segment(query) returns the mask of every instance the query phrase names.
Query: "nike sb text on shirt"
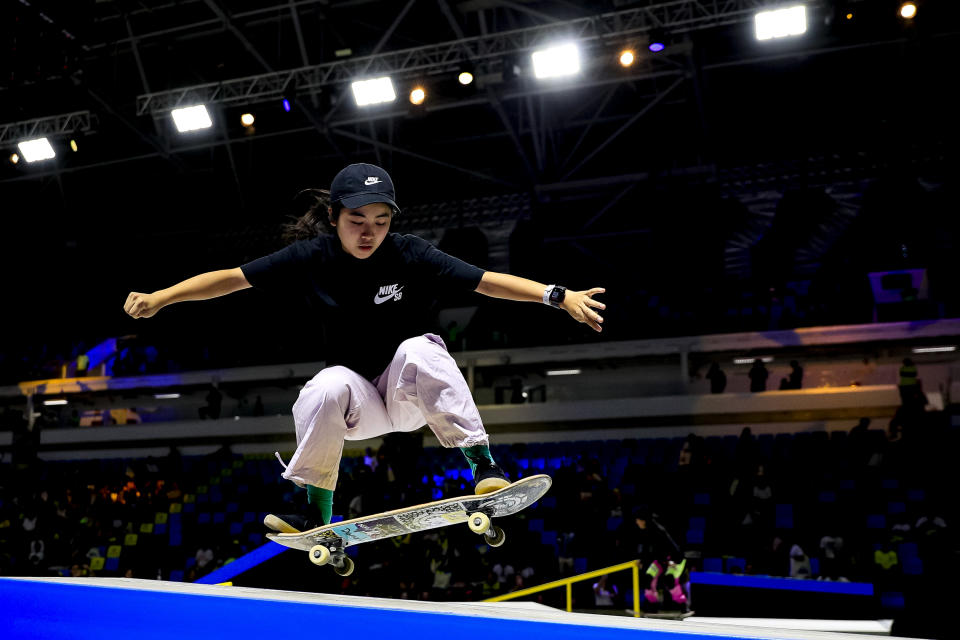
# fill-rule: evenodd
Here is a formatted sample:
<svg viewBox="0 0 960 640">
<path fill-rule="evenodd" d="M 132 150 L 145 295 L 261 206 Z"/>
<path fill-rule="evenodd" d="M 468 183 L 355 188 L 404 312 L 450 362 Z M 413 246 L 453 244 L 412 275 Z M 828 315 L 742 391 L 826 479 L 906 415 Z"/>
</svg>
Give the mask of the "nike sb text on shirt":
<svg viewBox="0 0 960 640">
<path fill-rule="evenodd" d="M 397 284 L 392 285 L 384 286 L 380 287 L 379 292 L 374 298 L 375 304 L 381 304 L 391 299 L 398 301 L 402 298 L 402 288 Z"/>
</svg>

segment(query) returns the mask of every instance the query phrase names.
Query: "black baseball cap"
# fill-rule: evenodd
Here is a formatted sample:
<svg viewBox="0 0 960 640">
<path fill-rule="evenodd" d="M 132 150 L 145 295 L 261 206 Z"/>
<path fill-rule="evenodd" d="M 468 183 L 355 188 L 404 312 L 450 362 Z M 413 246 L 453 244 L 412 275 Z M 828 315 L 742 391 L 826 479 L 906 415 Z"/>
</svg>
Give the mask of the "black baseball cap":
<svg viewBox="0 0 960 640">
<path fill-rule="evenodd" d="M 395 192 L 392 180 L 385 170 L 375 165 L 363 163 L 356 163 L 348 166 L 341 170 L 332 181 L 330 191 L 330 198 L 332 203 L 339 203 L 348 208 L 354 209 L 371 203 L 382 202 L 388 204 L 397 215 L 401 211 L 395 201 Z"/>
</svg>

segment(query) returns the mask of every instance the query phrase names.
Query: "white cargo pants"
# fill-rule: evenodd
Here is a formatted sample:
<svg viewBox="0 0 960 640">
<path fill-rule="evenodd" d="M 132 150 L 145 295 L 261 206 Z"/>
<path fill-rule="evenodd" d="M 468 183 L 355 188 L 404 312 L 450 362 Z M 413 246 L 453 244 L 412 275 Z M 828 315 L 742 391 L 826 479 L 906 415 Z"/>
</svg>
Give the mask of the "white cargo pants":
<svg viewBox="0 0 960 640">
<path fill-rule="evenodd" d="M 411 432 L 427 424 L 444 447 L 465 447 L 488 444 L 488 438 L 469 389 L 454 359 L 449 355 L 441 338 L 432 333 L 402 341 L 386 371 L 371 382 L 347 367 L 333 366 L 323 369 L 303 387 L 293 408 L 298 447 L 282 475 L 300 486 L 311 485 L 330 490 L 335 490 L 344 440 L 360 440 L 378 437 L 391 432 Z"/>
</svg>

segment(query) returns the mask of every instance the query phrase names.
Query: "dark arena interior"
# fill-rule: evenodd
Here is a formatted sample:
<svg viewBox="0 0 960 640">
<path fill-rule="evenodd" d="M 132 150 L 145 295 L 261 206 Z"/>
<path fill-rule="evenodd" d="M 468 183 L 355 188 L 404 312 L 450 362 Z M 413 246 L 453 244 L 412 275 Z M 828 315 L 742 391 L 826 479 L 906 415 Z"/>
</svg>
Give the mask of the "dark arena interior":
<svg viewBox="0 0 960 640">
<path fill-rule="evenodd" d="M 245 637 L 280 632 L 403 632 L 430 638 L 453 633 L 574 637 L 955 638 L 960 577 L 957 453 L 960 439 L 959 92 L 960 2 L 936 0 L 0 0 L 0 269 L 3 295 L 0 370 L 0 637 L 9 638 Z M 499 481 L 550 475 L 547 494 L 475 535 L 462 508 L 421 531 L 395 526 L 382 541 L 352 519 L 481 492 L 486 472 Z M 331 526 L 348 544 L 323 556 L 289 549 L 268 539 L 270 515 L 291 513 Z M 346 376 L 369 389 L 386 419 L 373 434 L 354 425 L 373 412 Z M 290 225 L 310 211 L 319 216 L 308 237 L 291 244 Z M 335 177 L 355 164 L 365 170 L 339 200 Z M 350 361 L 382 358 L 381 377 L 352 371 Z M 275 259 L 299 247 L 314 251 L 297 263 Z M 416 365 L 407 339 L 434 355 Z M 335 438 L 312 449 L 310 428 Z M 391 406 L 416 422 L 402 428 Z"/>
</svg>

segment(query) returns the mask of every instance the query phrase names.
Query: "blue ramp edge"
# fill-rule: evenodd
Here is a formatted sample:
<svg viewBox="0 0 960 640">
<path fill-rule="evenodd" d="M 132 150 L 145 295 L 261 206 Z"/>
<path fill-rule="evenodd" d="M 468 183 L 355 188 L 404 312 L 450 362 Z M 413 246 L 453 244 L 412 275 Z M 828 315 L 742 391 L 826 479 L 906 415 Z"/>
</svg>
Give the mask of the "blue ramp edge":
<svg viewBox="0 0 960 640">
<path fill-rule="evenodd" d="M 0 578 L 0 627 L 4 640 L 69 638 L 73 639 L 134 638 L 138 640 L 267 638 L 276 636 L 279 628 L 322 629 L 324 637 L 354 637 L 360 629 L 364 637 L 403 637 L 424 639 L 464 637 L 536 638 L 549 636 L 553 640 L 625 640 L 632 637 L 660 640 L 706 636 L 687 632 L 591 625 L 554 619 L 549 621 L 502 617 L 491 611 L 490 615 L 457 614 L 447 602 L 443 612 L 379 607 L 362 598 L 350 604 L 309 600 L 314 594 L 284 594 L 303 597 L 303 601 L 277 597 L 270 591 L 140 580 L 103 579 L 103 584 L 94 579 L 83 581 Z M 734 638 L 742 636 L 720 632 L 708 634 L 712 638 Z"/>
<path fill-rule="evenodd" d="M 815 592 L 864 596 L 872 596 L 874 592 L 874 585 L 869 583 L 841 582 L 808 580 L 766 576 L 752 576 L 705 572 L 691 572 L 690 577 L 691 584 L 783 590 L 792 591 Z"/>
<path fill-rule="evenodd" d="M 195 581 L 198 584 L 218 584 L 230 581 L 238 575 L 290 549 L 273 542 L 269 542 Z"/>
</svg>

